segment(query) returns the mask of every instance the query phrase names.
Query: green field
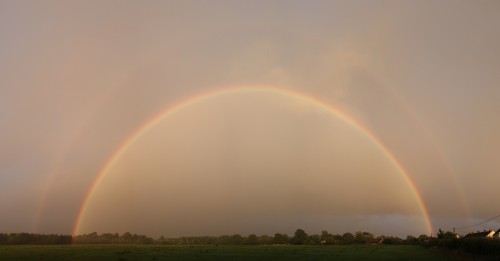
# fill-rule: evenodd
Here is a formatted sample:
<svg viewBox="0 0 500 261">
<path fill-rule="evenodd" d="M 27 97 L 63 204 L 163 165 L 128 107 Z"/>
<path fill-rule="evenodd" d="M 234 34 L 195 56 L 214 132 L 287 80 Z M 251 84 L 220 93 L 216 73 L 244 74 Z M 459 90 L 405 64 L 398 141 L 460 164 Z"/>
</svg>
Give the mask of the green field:
<svg viewBox="0 0 500 261">
<path fill-rule="evenodd" d="M 0 246 L 0 260 L 118 260 L 220 260 L 447 260 L 444 255 L 419 246 L 393 245 L 381 245 L 377 246 L 363 245 L 335 246 L 237 246 L 172 246 L 150 245 L 45 245 L 34 246 Z"/>
</svg>

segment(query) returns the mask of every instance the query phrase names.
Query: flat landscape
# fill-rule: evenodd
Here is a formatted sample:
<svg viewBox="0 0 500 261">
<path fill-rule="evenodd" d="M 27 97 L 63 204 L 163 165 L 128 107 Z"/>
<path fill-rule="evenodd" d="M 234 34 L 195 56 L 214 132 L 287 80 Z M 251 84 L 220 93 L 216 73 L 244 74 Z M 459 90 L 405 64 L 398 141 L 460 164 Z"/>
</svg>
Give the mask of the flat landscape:
<svg viewBox="0 0 500 261">
<path fill-rule="evenodd" d="M 41 261 L 220 260 L 295 261 L 328 260 L 419 260 L 500 261 L 500 0 L 441 0 L 437 1 L 371 0 L 260 0 L 107 0 L 0 0 L 0 261 L 22 260 Z"/>
<path fill-rule="evenodd" d="M 150 245 L 48 245 L 41 246 L 32 245 L 28 246 L 0 246 L 0 260 L 123 260 L 243 260 L 447 260 L 445 255 L 430 250 L 419 246 L 371 245 L 331 246 L 294 246 L 290 245 L 282 246 L 172 246 Z"/>
</svg>

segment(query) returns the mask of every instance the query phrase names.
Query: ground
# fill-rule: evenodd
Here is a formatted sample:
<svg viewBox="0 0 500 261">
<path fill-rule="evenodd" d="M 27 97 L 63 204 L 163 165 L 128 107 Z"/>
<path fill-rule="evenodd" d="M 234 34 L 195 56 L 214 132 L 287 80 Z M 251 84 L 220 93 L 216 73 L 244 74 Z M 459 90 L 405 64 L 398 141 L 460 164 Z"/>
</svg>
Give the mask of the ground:
<svg viewBox="0 0 500 261">
<path fill-rule="evenodd" d="M 60 245 L 46 246 L 0 246 L 0 260 L 115 260 L 119 261 L 132 260 L 260 260 L 383 260 L 448 260 L 444 254 L 418 246 L 412 246 L 380 245 L 376 246 L 366 245 L 332 246 L 213 246 L 172 246 L 150 245 Z"/>
</svg>

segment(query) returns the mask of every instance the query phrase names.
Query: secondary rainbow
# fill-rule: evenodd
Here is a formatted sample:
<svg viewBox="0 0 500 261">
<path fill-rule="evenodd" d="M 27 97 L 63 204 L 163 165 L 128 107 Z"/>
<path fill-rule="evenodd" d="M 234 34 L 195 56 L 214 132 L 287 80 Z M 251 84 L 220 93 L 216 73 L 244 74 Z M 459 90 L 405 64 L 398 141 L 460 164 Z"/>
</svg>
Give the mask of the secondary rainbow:
<svg viewBox="0 0 500 261">
<path fill-rule="evenodd" d="M 163 119 L 187 107 L 217 96 L 226 95 L 237 93 L 269 93 L 297 99 L 314 105 L 328 112 L 354 127 L 378 146 L 382 150 L 384 154 L 395 166 L 403 176 L 405 181 L 411 188 L 413 194 L 425 219 L 428 233 L 432 233 L 433 229 L 427 208 L 414 182 L 411 178 L 407 171 L 400 162 L 378 137 L 361 124 L 351 116 L 341 111 L 329 103 L 316 97 L 292 90 L 274 87 L 275 86 L 246 86 L 217 88 L 195 95 L 190 98 L 181 101 L 169 107 L 149 120 L 125 140 L 117 149 L 107 161 L 93 182 L 85 197 L 78 213 L 73 232 L 73 235 L 77 235 L 88 204 L 92 197 L 94 192 L 107 172 L 112 168 L 115 163 L 132 144 L 141 136 Z"/>
</svg>

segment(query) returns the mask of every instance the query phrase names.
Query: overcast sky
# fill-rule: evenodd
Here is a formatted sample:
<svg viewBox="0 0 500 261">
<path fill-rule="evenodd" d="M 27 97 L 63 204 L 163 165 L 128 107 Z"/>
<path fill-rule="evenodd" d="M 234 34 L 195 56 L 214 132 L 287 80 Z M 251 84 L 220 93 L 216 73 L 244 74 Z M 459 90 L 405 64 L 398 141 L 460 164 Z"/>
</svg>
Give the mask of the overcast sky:
<svg viewBox="0 0 500 261">
<path fill-rule="evenodd" d="M 500 149 L 500 2 L 494 1 L 152 1 L 0 1 L 0 232 L 72 233 L 82 204 L 94 180 L 119 147 L 147 122 L 174 105 L 184 102 L 186 106 L 159 121 L 133 141 L 108 170 L 89 201 L 78 232 L 132 232 L 157 236 L 206 235 L 291 232 L 300 227 L 313 234 L 325 229 L 334 234 L 364 230 L 380 234 L 403 235 L 429 233 L 417 196 L 402 172 L 387 154 L 388 150 L 407 171 L 430 214 L 435 230 L 469 226 L 499 214 L 498 196 Z M 210 95 L 200 102 L 188 103 L 191 98 L 218 88 L 260 87 L 264 85 L 282 89 L 281 93 L 244 91 Z M 288 90 L 318 99 L 358 122 L 361 129 L 318 105 L 286 94 Z M 458 232 L 499 227 L 499 220 Z"/>
</svg>

